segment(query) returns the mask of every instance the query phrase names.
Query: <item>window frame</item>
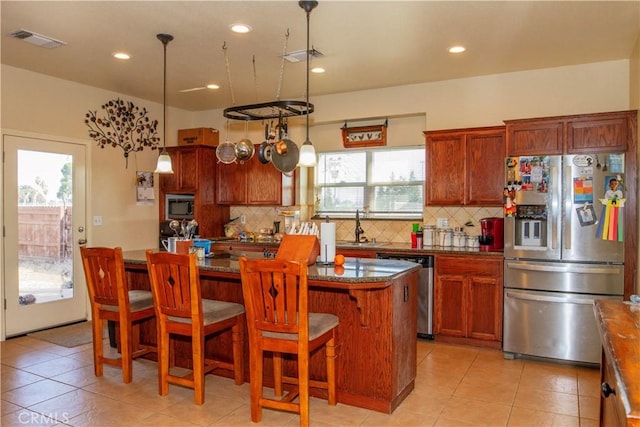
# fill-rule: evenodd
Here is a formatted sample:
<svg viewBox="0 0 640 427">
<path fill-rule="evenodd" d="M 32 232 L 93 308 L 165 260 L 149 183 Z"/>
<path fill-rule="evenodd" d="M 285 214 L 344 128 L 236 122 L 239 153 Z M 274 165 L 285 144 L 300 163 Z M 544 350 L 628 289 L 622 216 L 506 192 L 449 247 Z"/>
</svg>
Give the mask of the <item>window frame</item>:
<svg viewBox="0 0 640 427">
<path fill-rule="evenodd" d="M 423 145 L 416 145 L 398 147 L 349 149 L 347 154 L 344 150 L 330 151 L 318 153 L 318 164 L 322 155 L 352 154 L 365 153 L 365 181 L 354 181 L 325 184 L 320 184 L 319 174 L 321 169 L 316 166 L 314 173 L 314 198 L 315 202 L 314 217 L 319 218 L 329 217 L 334 218 L 352 218 L 355 210 L 343 211 L 326 211 L 320 210 L 320 193 L 323 188 L 363 187 L 363 202 L 360 208 L 361 215 L 369 219 L 382 219 L 415 220 L 422 219 L 425 200 L 426 166 L 426 152 Z M 397 152 L 400 151 L 419 151 L 424 154 L 422 180 L 404 181 L 373 182 L 373 163 L 374 155 L 383 152 Z M 381 187 L 396 187 L 417 186 L 421 187 L 420 197 L 421 197 L 420 210 L 408 212 L 372 211 L 369 208 L 375 197 L 376 188 Z"/>
</svg>

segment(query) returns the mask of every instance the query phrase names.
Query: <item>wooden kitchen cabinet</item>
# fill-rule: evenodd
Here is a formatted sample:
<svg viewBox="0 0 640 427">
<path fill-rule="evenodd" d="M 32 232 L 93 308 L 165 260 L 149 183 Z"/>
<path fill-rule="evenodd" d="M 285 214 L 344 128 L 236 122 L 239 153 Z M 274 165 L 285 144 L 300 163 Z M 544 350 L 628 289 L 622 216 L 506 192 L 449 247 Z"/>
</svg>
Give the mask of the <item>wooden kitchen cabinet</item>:
<svg viewBox="0 0 640 427">
<path fill-rule="evenodd" d="M 499 206 L 503 204 L 505 142 L 505 127 L 474 128 L 425 132 L 426 142 L 426 164 L 425 201 L 426 205 L 466 205 Z"/>
<path fill-rule="evenodd" d="M 167 151 L 171 157 L 174 174 L 162 174 L 160 181 L 160 190 L 166 193 L 194 193 L 198 188 L 201 182 L 206 186 L 206 178 L 211 175 L 207 169 L 211 167 L 211 161 L 215 162 L 215 148 L 209 147 L 167 147 Z"/>
<path fill-rule="evenodd" d="M 295 188 L 293 176 L 285 176 L 270 163 L 264 164 L 260 162 L 258 156 L 254 155 L 252 159 L 243 163 L 218 164 L 217 203 L 228 205 L 294 205 Z M 257 154 L 260 145 L 256 145 L 255 149 Z"/>
<path fill-rule="evenodd" d="M 436 255 L 434 279 L 434 333 L 442 340 L 447 341 L 446 337 L 450 337 L 449 341 L 481 345 L 500 349 L 502 340 L 503 284 L 502 258 L 487 256 Z"/>
<path fill-rule="evenodd" d="M 170 194 L 193 194 L 195 218 L 199 225 L 198 233 L 204 237 L 211 237 L 224 235 L 224 224 L 229 221 L 229 206 L 221 206 L 216 203 L 215 191 L 216 185 L 216 160 L 215 147 L 205 146 L 180 146 L 176 147 L 167 147 L 167 151 L 171 157 L 174 174 L 159 174 L 159 218 L 161 222 L 166 220 L 165 215 L 165 195 Z"/>
<path fill-rule="evenodd" d="M 505 120 L 506 128 L 506 143 L 508 156 L 553 155 L 565 154 L 626 152 L 629 145 L 629 140 L 635 132 L 637 117 L 637 111 L 613 112 L 516 120 Z"/>
<path fill-rule="evenodd" d="M 613 152 L 626 152 L 628 147 L 628 143 L 630 136 L 634 131 L 629 126 L 635 126 L 637 119 L 637 111 L 622 111 L 624 112 L 603 113 L 580 116 L 575 116 L 571 119 L 567 121 L 567 134 L 565 152 L 571 154 L 602 152 L 608 153 Z"/>
</svg>

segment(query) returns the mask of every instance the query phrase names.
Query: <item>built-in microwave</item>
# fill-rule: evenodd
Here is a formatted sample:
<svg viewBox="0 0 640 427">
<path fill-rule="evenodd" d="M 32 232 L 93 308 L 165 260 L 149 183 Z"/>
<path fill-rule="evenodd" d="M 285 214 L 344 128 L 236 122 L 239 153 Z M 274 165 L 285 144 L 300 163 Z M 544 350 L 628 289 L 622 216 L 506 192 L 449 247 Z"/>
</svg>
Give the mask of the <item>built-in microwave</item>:
<svg viewBox="0 0 640 427">
<path fill-rule="evenodd" d="M 184 219 L 189 220 L 194 219 L 194 196 L 189 194 L 167 194 L 165 197 L 165 220 L 175 219 L 179 220 Z"/>
</svg>

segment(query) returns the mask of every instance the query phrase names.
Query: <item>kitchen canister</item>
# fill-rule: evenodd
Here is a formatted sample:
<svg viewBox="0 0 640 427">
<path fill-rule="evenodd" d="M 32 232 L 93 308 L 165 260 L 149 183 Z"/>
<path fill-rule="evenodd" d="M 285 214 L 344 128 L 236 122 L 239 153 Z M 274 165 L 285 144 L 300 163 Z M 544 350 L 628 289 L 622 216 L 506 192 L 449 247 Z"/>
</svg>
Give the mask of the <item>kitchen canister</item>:
<svg viewBox="0 0 640 427">
<path fill-rule="evenodd" d="M 423 246 L 428 247 L 436 245 L 436 227 L 432 225 L 424 225 L 423 228 Z"/>
<path fill-rule="evenodd" d="M 451 228 L 440 228 L 438 232 L 439 244 L 439 246 L 444 247 L 451 247 L 453 244 L 453 232 Z"/>
<path fill-rule="evenodd" d="M 465 232 L 461 231 L 454 231 L 453 234 L 453 247 L 460 248 L 466 247 L 467 243 L 467 237 Z"/>
<path fill-rule="evenodd" d="M 467 248 L 472 248 L 470 249 L 479 248 L 480 244 L 479 243 L 479 236 L 477 235 L 468 235 L 467 238 Z"/>
</svg>

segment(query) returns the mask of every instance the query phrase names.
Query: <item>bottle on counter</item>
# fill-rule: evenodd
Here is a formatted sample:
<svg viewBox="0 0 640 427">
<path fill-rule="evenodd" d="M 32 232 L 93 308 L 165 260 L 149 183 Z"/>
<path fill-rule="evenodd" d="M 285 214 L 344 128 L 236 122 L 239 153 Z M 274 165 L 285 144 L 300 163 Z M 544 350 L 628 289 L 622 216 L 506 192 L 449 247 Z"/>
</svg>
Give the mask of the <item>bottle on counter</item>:
<svg viewBox="0 0 640 427">
<path fill-rule="evenodd" d="M 421 231 L 419 231 L 415 233 L 416 235 L 416 248 L 422 248 L 423 246 L 423 232 Z"/>
</svg>

